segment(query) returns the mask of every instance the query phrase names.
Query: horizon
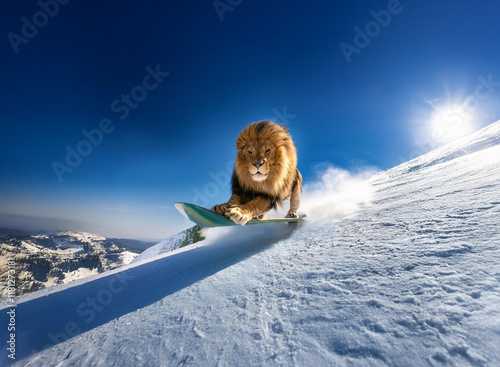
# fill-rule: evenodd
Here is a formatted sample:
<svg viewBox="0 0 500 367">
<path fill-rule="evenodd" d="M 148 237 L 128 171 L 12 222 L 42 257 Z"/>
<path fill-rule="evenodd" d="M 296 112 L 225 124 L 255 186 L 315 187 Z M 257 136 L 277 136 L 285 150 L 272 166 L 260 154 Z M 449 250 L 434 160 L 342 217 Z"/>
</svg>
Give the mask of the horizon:
<svg viewBox="0 0 500 367">
<path fill-rule="evenodd" d="M 0 213 L 0 223 L 14 223 L 14 224 L 5 226 L 0 225 L 0 230 L 21 230 L 30 235 L 45 234 L 56 234 L 66 232 L 80 232 L 92 234 L 101 235 L 100 233 L 95 233 L 82 230 L 73 229 L 70 224 L 66 224 L 70 221 L 58 219 L 42 217 L 18 216 L 17 220 L 9 216 Z M 460 138 L 457 139 L 434 149 L 421 155 L 401 163 L 397 165 L 378 172 L 367 169 L 365 172 L 358 172 L 358 174 L 362 179 L 366 179 L 368 175 L 375 175 L 397 167 L 401 164 L 408 163 L 416 159 L 431 153 L 438 148 L 445 147 L 454 143 Z M 108 236 L 102 236 L 110 239 L 114 238 L 123 239 L 129 239 L 147 242 L 160 242 L 165 238 L 131 238 Z M 471 135 L 475 135 L 479 131 L 489 127 L 492 125 L 500 123 L 500 120 L 499 120 L 469 134 L 462 137 L 461 138 L 466 138 Z M 24 222 L 29 222 L 30 224 L 24 229 L 19 227 L 15 223 L 21 223 Z M 348 181 L 356 182 L 356 178 L 349 177 Z M 329 169 L 334 167 L 326 167 L 323 172 L 328 172 Z M 212 175 L 213 181 L 217 180 L 216 175 Z M 195 223 L 186 220 L 191 226 Z M 79 223 L 74 223 L 73 226 L 79 226 Z M 198 194 L 196 192 L 194 198 L 195 201 Z M 316 184 L 316 182 L 308 184 Z M 346 171 L 350 174 L 352 172 Z"/>
<path fill-rule="evenodd" d="M 500 41 L 496 26 L 500 2 L 471 3 L 467 0 L 418 3 L 408 0 L 352 3 L 348 1 L 276 4 L 243 2 L 218 8 L 212 1 L 201 4 L 171 4 L 155 1 L 148 5 L 121 1 L 82 3 L 46 0 L 20 3 L 0 2 L 2 21 L 0 120 L 2 124 L 0 180 L 0 227 L 27 230 L 75 230 L 110 237 L 158 241 L 193 225 L 172 206 L 180 200 L 210 207 L 227 200 L 230 195 L 229 181 L 235 156 L 235 137 L 248 123 L 266 119 L 287 125 L 298 148 L 299 169 L 306 183 L 314 183 L 326 166 L 355 172 L 372 167 L 385 171 L 500 120 L 500 51 L 490 47 Z"/>
</svg>

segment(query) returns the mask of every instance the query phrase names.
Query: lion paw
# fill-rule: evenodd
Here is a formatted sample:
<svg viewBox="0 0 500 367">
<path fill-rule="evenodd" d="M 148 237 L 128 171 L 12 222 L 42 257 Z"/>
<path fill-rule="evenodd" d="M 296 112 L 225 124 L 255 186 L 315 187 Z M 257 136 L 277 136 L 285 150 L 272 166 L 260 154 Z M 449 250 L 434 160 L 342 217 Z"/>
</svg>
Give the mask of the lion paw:
<svg viewBox="0 0 500 367">
<path fill-rule="evenodd" d="M 227 212 L 231 204 L 225 203 L 224 204 L 216 205 L 211 208 L 211 211 L 216 213 L 220 215 L 225 215 Z"/>
<path fill-rule="evenodd" d="M 298 218 L 298 216 L 296 212 L 289 212 L 286 216 L 286 218 Z"/>
<path fill-rule="evenodd" d="M 232 220 L 237 224 L 244 225 L 251 219 L 252 219 L 252 216 L 245 211 L 239 207 L 232 207 L 234 208 L 230 208 L 226 215 L 228 217 Z"/>
</svg>

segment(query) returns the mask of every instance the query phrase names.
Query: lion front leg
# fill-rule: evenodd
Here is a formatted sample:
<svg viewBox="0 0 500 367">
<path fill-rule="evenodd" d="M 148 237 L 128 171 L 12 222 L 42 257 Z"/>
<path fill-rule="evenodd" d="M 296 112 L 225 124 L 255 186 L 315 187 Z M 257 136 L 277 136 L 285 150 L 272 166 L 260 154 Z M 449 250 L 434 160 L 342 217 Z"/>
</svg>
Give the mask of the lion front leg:
<svg viewBox="0 0 500 367">
<path fill-rule="evenodd" d="M 298 217 L 297 213 L 298 209 L 300 206 L 302 190 L 302 177 L 300 173 L 297 168 L 296 173 L 296 179 L 293 186 L 292 191 L 292 193 L 290 199 L 290 207 L 288 212 L 286 216 L 288 218 L 296 218 Z"/>
<path fill-rule="evenodd" d="M 226 215 L 228 217 L 236 223 L 241 225 L 245 225 L 249 220 L 256 218 L 263 217 L 271 209 L 272 205 L 270 199 L 259 197 L 254 199 L 243 205 L 235 206 L 230 208 Z"/>
</svg>

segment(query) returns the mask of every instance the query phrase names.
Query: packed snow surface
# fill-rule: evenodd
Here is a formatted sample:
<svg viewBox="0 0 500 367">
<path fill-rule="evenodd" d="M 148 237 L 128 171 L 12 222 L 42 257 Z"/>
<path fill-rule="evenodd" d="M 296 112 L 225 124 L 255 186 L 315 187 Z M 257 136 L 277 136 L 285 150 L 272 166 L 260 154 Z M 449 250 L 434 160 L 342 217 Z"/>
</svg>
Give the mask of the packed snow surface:
<svg viewBox="0 0 500 367">
<path fill-rule="evenodd" d="M 21 299 L 17 309 L 17 366 L 40 366 L 406 366 L 499 366 L 500 359 L 500 124 L 496 123 L 459 144 L 455 143 L 366 180 L 363 174 L 354 175 L 332 168 L 326 170 L 318 183 L 307 186 L 304 193 L 304 206 L 311 215 L 310 221 L 296 229 L 292 225 L 252 226 L 208 230 L 204 241 L 127 267 L 68 285 L 38 292 Z M 4 347 L 1 362 L 9 363 Z M 3 310 L 1 324 L 8 324 Z"/>
</svg>

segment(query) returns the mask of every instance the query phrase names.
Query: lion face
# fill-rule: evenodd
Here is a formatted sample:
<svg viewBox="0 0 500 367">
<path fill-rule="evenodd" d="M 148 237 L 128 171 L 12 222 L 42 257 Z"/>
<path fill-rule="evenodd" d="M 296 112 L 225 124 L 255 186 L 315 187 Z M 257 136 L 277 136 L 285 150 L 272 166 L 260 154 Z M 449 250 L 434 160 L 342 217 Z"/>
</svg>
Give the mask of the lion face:
<svg viewBox="0 0 500 367">
<path fill-rule="evenodd" d="M 261 182 L 267 179 L 271 168 L 273 164 L 276 148 L 270 140 L 266 139 L 253 139 L 246 145 L 242 151 L 246 162 L 246 165 L 253 181 Z"/>
<path fill-rule="evenodd" d="M 286 127 L 269 121 L 260 121 L 251 124 L 241 131 L 236 140 L 237 153 L 233 176 L 244 191 L 256 192 L 266 194 L 272 197 L 287 198 L 290 194 L 292 185 L 296 175 L 297 156 L 295 146 Z"/>
</svg>

